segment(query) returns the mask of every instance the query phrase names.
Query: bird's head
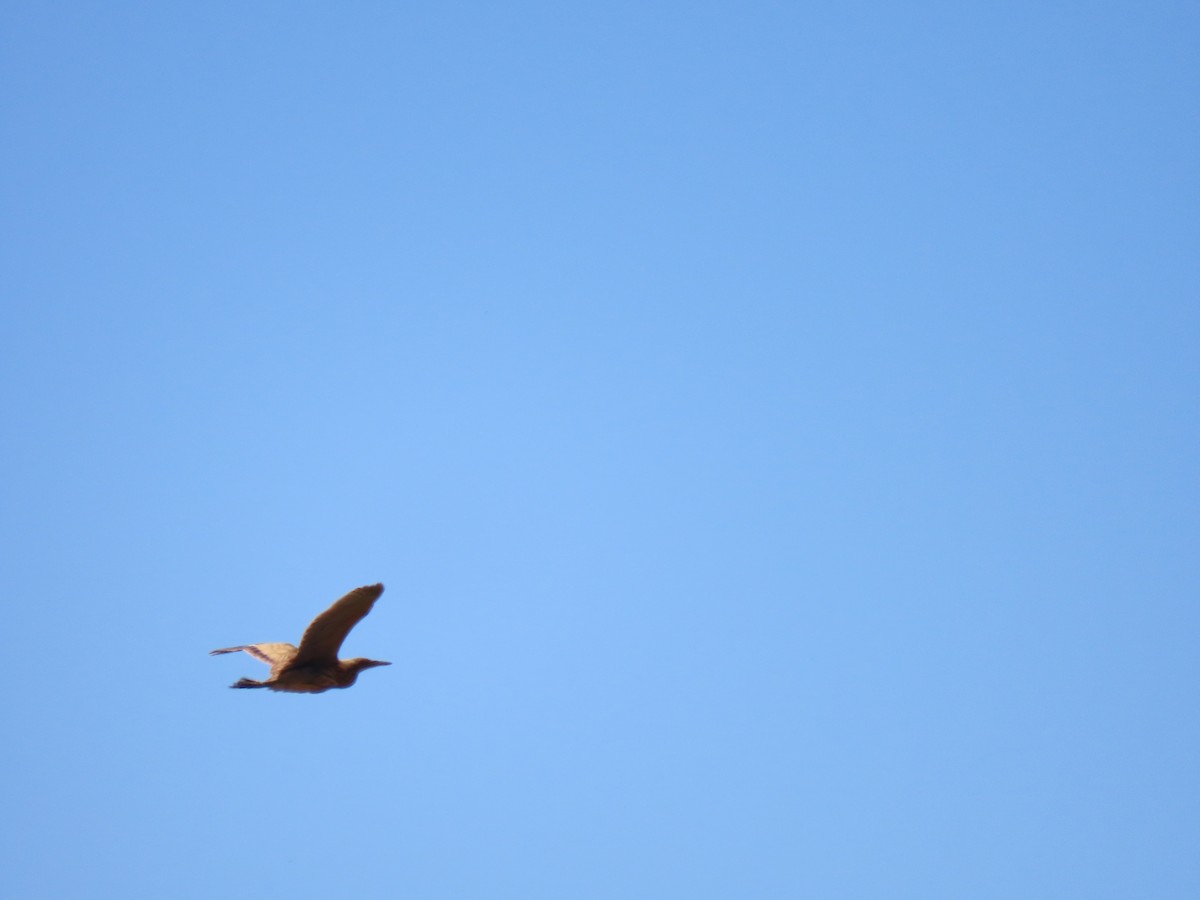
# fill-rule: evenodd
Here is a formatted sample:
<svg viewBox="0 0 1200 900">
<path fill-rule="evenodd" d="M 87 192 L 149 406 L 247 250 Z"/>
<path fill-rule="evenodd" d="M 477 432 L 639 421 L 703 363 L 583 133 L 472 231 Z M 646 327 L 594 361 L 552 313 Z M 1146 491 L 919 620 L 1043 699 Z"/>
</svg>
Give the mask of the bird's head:
<svg viewBox="0 0 1200 900">
<path fill-rule="evenodd" d="M 382 666 L 387 666 L 392 664 L 386 661 L 381 661 L 364 658 L 354 658 L 345 661 L 345 666 L 352 671 L 356 673 L 366 669 Z"/>
</svg>

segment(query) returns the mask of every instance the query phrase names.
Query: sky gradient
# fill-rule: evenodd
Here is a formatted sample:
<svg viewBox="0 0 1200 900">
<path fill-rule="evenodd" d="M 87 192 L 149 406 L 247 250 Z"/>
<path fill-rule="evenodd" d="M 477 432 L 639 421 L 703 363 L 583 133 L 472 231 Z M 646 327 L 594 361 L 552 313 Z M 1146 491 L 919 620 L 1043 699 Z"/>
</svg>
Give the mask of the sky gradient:
<svg viewBox="0 0 1200 900">
<path fill-rule="evenodd" d="M 281 3 L 6 3 L 0 6 L 3 483 L 0 578 L 11 641 L 0 797 L 0 896 L 15 898 L 303 897 L 536 898 L 1190 898 L 1200 895 L 1200 653 L 1198 130 L 1200 12 L 1184 3 Z M 345 645 L 346 655 L 392 660 L 347 691 L 298 697 L 226 689 L 266 669 L 244 655 L 209 658 L 210 648 L 297 639 L 310 619 L 348 589 L 378 580 L 388 590 Z"/>
</svg>

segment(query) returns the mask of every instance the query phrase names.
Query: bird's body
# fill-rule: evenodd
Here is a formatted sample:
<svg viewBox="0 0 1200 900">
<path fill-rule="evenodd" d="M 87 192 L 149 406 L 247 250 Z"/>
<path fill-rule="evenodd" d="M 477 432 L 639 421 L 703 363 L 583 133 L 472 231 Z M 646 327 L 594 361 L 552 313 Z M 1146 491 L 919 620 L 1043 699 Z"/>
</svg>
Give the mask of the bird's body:
<svg viewBox="0 0 1200 900">
<path fill-rule="evenodd" d="M 337 654 L 347 634 L 368 613 L 385 588 L 380 583 L 351 591 L 314 619 L 305 632 L 299 647 L 286 643 L 263 643 L 233 647 L 211 651 L 211 655 L 244 651 L 272 667 L 265 681 L 243 678 L 230 686 L 236 688 L 267 688 L 277 691 L 300 693 L 320 693 L 332 688 L 345 688 L 354 684 L 360 671 L 371 667 L 391 665 L 387 662 L 360 658 L 339 660 Z"/>
</svg>

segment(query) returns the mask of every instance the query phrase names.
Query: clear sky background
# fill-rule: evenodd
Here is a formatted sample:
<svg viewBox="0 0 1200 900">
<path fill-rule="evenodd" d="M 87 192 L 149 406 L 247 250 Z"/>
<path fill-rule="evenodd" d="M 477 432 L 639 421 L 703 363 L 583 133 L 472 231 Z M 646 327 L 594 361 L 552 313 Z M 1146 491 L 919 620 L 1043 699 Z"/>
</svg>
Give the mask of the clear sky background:
<svg viewBox="0 0 1200 900">
<path fill-rule="evenodd" d="M 439 3 L 5 3 L 0 7 L 3 552 L 6 655 L 0 817 L 0 895 L 6 898 L 397 897 L 420 898 L 1192 898 L 1200 896 L 1200 418 L 1200 117 L 1200 12 L 1187 2 Z M 297 639 L 310 618 L 348 589 L 380 580 L 388 589 L 344 651 L 394 661 L 347 690 L 311 697 L 228 691 L 231 681 L 267 671 L 245 655 L 209 658 L 212 647 Z"/>
</svg>

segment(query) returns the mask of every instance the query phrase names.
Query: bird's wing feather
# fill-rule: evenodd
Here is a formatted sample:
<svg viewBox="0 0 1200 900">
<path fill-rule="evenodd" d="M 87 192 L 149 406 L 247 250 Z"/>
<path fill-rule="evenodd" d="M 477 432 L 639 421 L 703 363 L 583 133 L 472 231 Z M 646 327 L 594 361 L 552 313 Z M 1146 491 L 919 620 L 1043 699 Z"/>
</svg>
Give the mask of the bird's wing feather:
<svg viewBox="0 0 1200 900">
<path fill-rule="evenodd" d="M 242 651 L 273 667 L 287 662 L 296 654 L 297 648 L 289 643 L 260 643 L 211 651 L 209 655 L 214 655 Z"/>
<path fill-rule="evenodd" d="M 297 648 L 289 643 L 278 642 L 280 643 L 262 643 L 249 645 L 244 648 L 246 652 L 271 666 L 275 666 L 284 664 L 297 654 Z"/>
<path fill-rule="evenodd" d="M 336 661 L 338 652 L 349 631 L 370 612 L 373 605 L 385 589 L 381 583 L 352 590 L 315 618 L 304 633 L 297 653 L 290 665 L 295 666 L 317 663 L 330 663 Z"/>
</svg>

